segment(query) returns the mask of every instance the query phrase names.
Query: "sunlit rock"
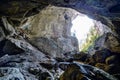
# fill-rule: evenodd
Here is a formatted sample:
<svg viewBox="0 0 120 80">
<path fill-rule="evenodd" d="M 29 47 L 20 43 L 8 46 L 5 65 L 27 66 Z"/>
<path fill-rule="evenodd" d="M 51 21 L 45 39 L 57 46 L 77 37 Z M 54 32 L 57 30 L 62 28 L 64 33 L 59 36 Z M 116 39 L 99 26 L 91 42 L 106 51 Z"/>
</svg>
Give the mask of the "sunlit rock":
<svg viewBox="0 0 120 80">
<path fill-rule="evenodd" d="M 67 52 L 74 51 L 74 50 L 78 51 L 78 42 L 76 38 L 77 37 L 72 37 L 71 34 L 70 30 L 71 30 L 72 23 L 71 22 L 74 17 L 75 17 L 78 12 L 73 11 L 75 10 L 65 8 L 50 6 L 52 7 L 48 7 L 44 10 L 43 10 L 37 15 L 33 17 L 29 18 L 28 22 L 26 24 L 28 23 L 28 25 L 23 24 L 25 25 L 19 26 L 27 33 L 28 33 L 27 35 L 29 39 L 29 41 L 32 45 L 36 46 L 39 50 L 43 51 L 43 52 L 53 56 L 54 57 L 58 57 L 56 56 L 60 57 L 60 55 Z"/>
<path fill-rule="evenodd" d="M 81 79 L 104 80 L 116 80 L 120 79 L 120 62 L 119 58 L 120 54 L 120 40 L 119 42 L 120 31 L 119 27 L 120 23 L 120 1 L 118 0 L 63 0 L 0 0 L 0 18 L 2 18 L 0 21 L 0 55 L 2 55 L 0 58 L 0 79 L 4 80 L 8 80 L 12 79 L 17 80 L 17 79 L 24 80 L 51 80 L 58 79 L 61 74 L 60 80 L 77 80 Z M 72 55 L 76 54 L 78 50 L 78 44 L 76 38 L 71 36 L 70 30 L 72 25 L 72 20 L 76 17 L 79 12 L 84 14 L 93 19 L 100 22 L 100 27 L 102 23 L 108 28 L 104 27 L 100 30 L 104 32 L 102 32 L 102 36 L 97 39 L 96 40 L 94 45 L 92 45 L 92 49 L 88 50 L 88 54 L 90 54 L 87 60 L 83 58 L 87 56 L 82 54 L 79 58 L 79 54 L 75 55 L 78 57 L 74 57 L 78 60 L 71 59 Z M 73 63 L 76 61 L 83 62 L 81 63 Z M 25 51 L 19 53 L 19 49 L 21 52 L 21 49 Z M 61 76 L 62 70 L 65 71 Z M 68 53 L 70 53 L 69 57 L 67 57 Z M 63 65 L 59 66 L 63 61 Z M 71 8 L 75 10 L 68 9 L 67 8 Z M 104 72 L 103 70 L 107 71 L 108 73 Z M 77 14 L 74 10 L 78 11 Z M 3 41 L 7 39 L 9 41 Z M 44 67 L 47 65 L 48 67 Z M 61 71 L 60 69 L 62 67 Z M 4 54 L 5 51 L 5 56 Z M 92 67 L 95 66 L 97 67 Z"/>
</svg>

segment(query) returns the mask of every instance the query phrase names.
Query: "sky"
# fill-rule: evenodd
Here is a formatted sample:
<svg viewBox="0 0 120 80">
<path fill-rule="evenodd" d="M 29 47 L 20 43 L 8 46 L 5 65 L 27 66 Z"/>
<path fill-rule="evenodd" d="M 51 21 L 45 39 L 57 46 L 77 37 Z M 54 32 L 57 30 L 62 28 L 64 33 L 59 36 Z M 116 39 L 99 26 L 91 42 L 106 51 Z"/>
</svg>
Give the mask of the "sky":
<svg viewBox="0 0 120 80">
<path fill-rule="evenodd" d="M 88 31 L 89 33 L 90 28 L 94 26 L 93 20 L 86 16 L 80 16 L 78 15 L 72 22 L 73 25 L 71 29 L 71 33 L 75 33 L 75 34 L 78 39 L 79 43 L 81 43 L 81 41 L 85 40 L 87 36 Z"/>
</svg>

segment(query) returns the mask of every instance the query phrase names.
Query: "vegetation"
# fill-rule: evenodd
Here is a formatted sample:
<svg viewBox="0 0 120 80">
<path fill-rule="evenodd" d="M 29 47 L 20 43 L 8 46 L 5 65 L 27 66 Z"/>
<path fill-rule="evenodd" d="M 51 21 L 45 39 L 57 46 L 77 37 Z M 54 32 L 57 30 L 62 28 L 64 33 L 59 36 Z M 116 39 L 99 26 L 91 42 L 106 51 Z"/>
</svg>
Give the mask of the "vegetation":
<svg viewBox="0 0 120 80">
<path fill-rule="evenodd" d="M 91 31 L 87 34 L 87 38 L 84 44 L 82 44 L 82 46 L 81 51 L 86 52 L 89 48 L 93 46 L 95 40 L 100 36 L 98 32 L 95 27 L 93 27 L 89 30 Z"/>
</svg>

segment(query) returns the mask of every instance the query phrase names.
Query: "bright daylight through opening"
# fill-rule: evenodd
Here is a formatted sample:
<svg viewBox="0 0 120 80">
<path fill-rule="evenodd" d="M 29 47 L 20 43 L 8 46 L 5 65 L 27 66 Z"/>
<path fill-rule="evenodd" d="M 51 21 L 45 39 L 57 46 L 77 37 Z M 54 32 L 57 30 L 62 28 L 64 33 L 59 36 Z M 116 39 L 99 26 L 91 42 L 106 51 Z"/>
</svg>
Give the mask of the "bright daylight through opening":
<svg viewBox="0 0 120 80">
<path fill-rule="evenodd" d="M 78 40 L 79 44 L 79 49 L 81 52 L 82 48 L 82 47 L 86 41 L 87 38 L 89 33 L 90 33 L 91 28 L 95 27 L 94 26 L 94 24 L 93 20 L 86 16 L 87 15 L 82 16 L 78 15 L 72 22 L 73 25 L 71 29 L 72 36 L 76 36 Z"/>
</svg>

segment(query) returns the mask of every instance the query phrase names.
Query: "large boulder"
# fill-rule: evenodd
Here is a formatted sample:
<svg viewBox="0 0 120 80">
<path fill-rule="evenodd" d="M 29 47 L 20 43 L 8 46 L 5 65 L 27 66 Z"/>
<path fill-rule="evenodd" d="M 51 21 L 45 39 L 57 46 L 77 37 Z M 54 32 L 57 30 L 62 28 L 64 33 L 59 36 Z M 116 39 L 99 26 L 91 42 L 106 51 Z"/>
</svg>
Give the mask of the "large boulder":
<svg viewBox="0 0 120 80">
<path fill-rule="evenodd" d="M 38 14 L 29 18 L 28 19 L 25 24 L 23 24 L 19 27 L 24 30 L 23 31 L 27 34 L 29 42 L 33 45 L 37 47 L 37 48 L 45 53 L 46 53 L 53 56 L 54 57 L 58 57 L 56 56 L 60 57 L 60 53 L 61 54 L 72 51 L 76 50 L 77 52 L 78 50 L 78 42 L 76 38 L 76 37 L 71 36 L 71 33 L 72 21 L 75 17 L 79 13 L 71 9 L 64 8 L 52 6 L 50 6 L 48 7 L 43 10 Z"/>
<path fill-rule="evenodd" d="M 20 48 L 10 41 L 10 40 L 5 39 L 1 41 L 0 44 L 0 57 L 6 54 L 11 55 L 16 55 L 24 52 L 24 50 Z"/>
<path fill-rule="evenodd" d="M 6 39 L 5 44 L 3 48 L 3 53 L 11 55 L 14 55 L 19 54 L 24 52 L 24 50 L 23 50 L 15 45 L 15 44 L 8 40 L 7 41 Z"/>
<path fill-rule="evenodd" d="M 65 69 L 65 72 L 60 76 L 60 80 L 91 80 L 89 79 L 94 80 L 118 80 L 116 78 L 111 75 L 107 73 L 102 70 L 92 66 L 81 63 L 76 62 L 74 63 L 62 63 L 59 65 L 63 65 L 65 66 L 61 67 Z"/>
<path fill-rule="evenodd" d="M 35 38 L 31 40 L 31 44 L 36 47 L 45 54 L 49 56 L 56 57 L 64 57 L 62 55 L 64 54 L 61 54 L 65 52 L 57 45 L 57 44 L 54 40 L 42 37 L 38 37 L 40 38 Z"/>
<path fill-rule="evenodd" d="M 96 51 L 94 55 L 91 57 L 95 60 L 93 61 L 100 63 L 98 62 L 102 63 L 105 63 L 106 58 L 110 56 L 111 55 L 111 51 L 107 49 L 104 49 Z"/>
</svg>

